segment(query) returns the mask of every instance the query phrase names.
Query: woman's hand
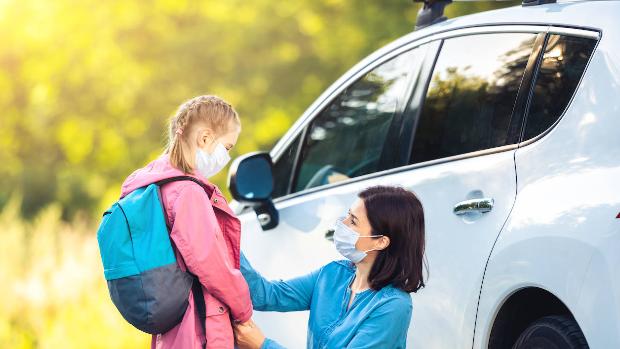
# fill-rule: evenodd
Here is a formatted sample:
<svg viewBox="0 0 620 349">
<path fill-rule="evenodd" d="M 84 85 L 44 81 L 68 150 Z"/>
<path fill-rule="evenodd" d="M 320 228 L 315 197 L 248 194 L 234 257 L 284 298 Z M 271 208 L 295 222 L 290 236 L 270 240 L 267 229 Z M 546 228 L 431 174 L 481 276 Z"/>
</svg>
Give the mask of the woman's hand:
<svg viewBox="0 0 620 349">
<path fill-rule="evenodd" d="M 234 330 L 235 335 L 237 344 L 239 349 L 260 349 L 260 348 L 265 340 L 265 337 L 262 332 L 250 318 L 247 322 L 235 325 Z"/>
</svg>

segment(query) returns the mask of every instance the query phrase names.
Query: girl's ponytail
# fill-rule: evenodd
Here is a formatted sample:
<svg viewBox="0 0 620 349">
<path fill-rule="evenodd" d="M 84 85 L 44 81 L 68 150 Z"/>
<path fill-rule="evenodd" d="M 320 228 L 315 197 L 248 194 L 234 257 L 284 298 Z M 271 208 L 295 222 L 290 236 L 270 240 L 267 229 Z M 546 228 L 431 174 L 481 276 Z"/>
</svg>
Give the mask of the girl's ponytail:
<svg viewBox="0 0 620 349">
<path fill-rule="evenodd" d="M 170 161 L 173 166 L 181 170 L 185 173 L 192 173 L 193 169 L 192 168 L 184 156 L 184 147 L 186 146 L 183 141 L 183 133 L 187 125 L 188 113 L 187 109 L 184 110 L 180 109 L 176 116 L 170 121 L 168 153 L 170 157 Z"/>
</svg>

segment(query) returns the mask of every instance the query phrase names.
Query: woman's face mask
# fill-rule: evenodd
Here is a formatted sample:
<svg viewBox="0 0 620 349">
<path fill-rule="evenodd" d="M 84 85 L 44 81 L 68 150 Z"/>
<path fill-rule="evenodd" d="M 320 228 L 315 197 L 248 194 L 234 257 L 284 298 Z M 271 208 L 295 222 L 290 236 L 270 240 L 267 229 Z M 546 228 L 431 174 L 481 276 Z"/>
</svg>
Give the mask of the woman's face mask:
<svg viewBox="0 0 620 349">
<path fill-rule="evenodd" d="M 361 235 L 343 223 L 344 217 L 337 219 L 333 237 L 336 249 L 346 258 L 355 263 L 359 263 L 367 256 L 367 252 L 374 250 L 374 249 L 363 251 L 357 250 L 355 246 L 359 238 L 365 238 L 380 237 L 384 235 Z"/>
</svg>

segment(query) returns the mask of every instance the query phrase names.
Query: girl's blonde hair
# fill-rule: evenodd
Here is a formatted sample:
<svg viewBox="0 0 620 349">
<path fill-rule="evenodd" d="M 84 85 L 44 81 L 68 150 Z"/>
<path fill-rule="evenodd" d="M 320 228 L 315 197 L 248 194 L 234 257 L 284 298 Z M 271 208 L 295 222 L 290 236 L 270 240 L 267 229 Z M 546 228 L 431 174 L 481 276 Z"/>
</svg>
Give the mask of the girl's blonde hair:
<svg viewBox="0 0 620 349">
<path fill-rule="evenodd" d="M 227 102 L 221 98 L 213 95 L 203 95 L 191 99 L 182 104 L 170 121 L 168 138 L 168 142 L 165 153 L 170 155 L 170 162 L 172 166 L 181 170 L 185 173 L 192 173 L 193 169 L 187 161 L 184 152 L 188 151 L 188 147 L 187 142 L 183 142 L 191 132 L 196 124 L 202 123 L 212 130 L 217 137 L 231 131 L 232 122 L 239 127 L 241 125 L 239 117 L 234 108 Z"/>
</svg>

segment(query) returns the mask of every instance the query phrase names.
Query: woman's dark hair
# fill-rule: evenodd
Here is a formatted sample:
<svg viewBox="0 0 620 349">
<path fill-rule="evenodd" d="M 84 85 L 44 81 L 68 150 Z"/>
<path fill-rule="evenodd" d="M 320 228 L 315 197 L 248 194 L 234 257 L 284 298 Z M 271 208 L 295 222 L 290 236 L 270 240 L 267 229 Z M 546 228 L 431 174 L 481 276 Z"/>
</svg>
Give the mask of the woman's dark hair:
<svg viewBox="0 0 620 349">
<path fill-rule="evenodd" d="M 366 189 L 359 193 L 358 197 L 364 202 L 368 219 L 372 229 L 372 235 L 383 235 L 390 238 L 390 244 L 386 249 L 379 251 L 368 277 L 371 289 L 378 290 L 390 284 L 406 292 L 415 292 L 425 286 L 423 272 L 424 266 L 425 234 L 423 206 L 414 193 L 403 188 L 392 186 L 374 186 Z"/>
</svg>

